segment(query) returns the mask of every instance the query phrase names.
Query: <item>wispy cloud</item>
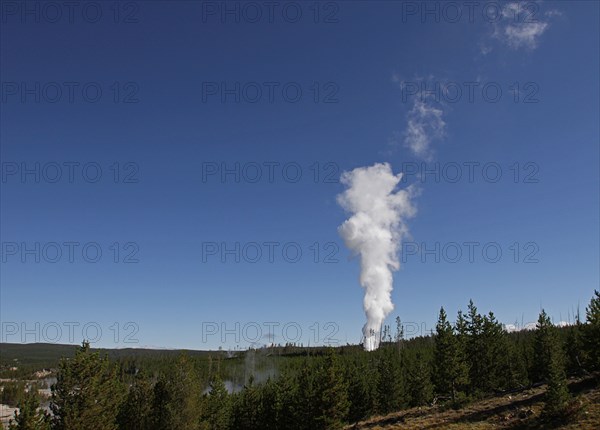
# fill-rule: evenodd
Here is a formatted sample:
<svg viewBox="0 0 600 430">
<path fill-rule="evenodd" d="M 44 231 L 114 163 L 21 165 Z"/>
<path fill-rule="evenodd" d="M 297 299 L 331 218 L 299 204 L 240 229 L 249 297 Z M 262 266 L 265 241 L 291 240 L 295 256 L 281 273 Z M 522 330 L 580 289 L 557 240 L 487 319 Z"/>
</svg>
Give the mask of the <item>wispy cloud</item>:
<svg viewBox="0 0 600 430">
<path fill-rule="evenodd" d="M 529 23 L 512 23 L 507 25 L 502 28 L 496 28 L 493 36 L 513 49 L 520 49 L 522 48 L 532 50 L 538 47 L 540 37 L 548 29 L 548 23 L 544 22 L 533 22 Z"/>
<path fill-rule="evenodd" d="M 407 113 L 407 124 L 404 136 L 404 145 L 408 148 L 418 157 L 425 159 L 431 159 L 432 155 L 431 145 L 433 141 L 444 137 L 446 124 L 443 118 L 443 110 L 432 105 L 428 104 L 426 100 L 415 99 L 412 109 Z"/>
<path fill-rule="evenodd" d="M 539 46 L 541 37 L 550 27 L 550 20 L 554 17 L 562 15 L 560 11 L 554 10 L 549 10 L 542 14 L 539 10 L 541 2 L 529 2 L 525 3 L 511 2 L 504 5 L 499 20 L 493 24 L 493 29 L 490 38 L 514 50 L 518 50 L 522 49 L 531 51 L 535 49 Z M 489 39 L 480 43 L 481 53 L 485 55 L 493 50 Z"/>
<path fill-rule="evenodd" d="M 411 108 L 406 115 L 406 123 L 404 132 L 394 132 L 393 136 L 390 140 L 391 145 L 396 146 L 400 144 L 408 149 L 417 157 L 428 161 L 432 159 L 433 155 L 432 145 L 436 140 L 440 140 L 445 136 L 446 126 L 444 119 L 444 110 L 439 98 L 439 94 L 426 90 L 427 85 L 421 85 L 437 81 L 432 75 L 427 78 L 417 77 L 407 82 L 414 86 L 416 85 L 420 88 L 416 93 L 412 93 Z M 392 75 L 392 81 L 398 85 L 404 92 L 408 83 L 398 75 Z"/>
</svg>

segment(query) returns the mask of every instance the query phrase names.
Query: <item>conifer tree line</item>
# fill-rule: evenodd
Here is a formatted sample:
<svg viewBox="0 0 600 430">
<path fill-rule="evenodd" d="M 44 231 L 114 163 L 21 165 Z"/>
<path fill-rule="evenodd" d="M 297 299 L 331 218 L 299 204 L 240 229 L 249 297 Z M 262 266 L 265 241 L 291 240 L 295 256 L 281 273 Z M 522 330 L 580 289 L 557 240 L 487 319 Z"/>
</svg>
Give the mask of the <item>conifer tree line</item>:
<svg viewBox="0 0 600 430">
<path fill-rule="evenodd" d="M 179 429 L 200 430 L 251 429 L 337 429 L 370 417 L 417 406 L 440 404 L 450 407 L 458 407 L 476 399 L 542 383 L 547 384 L 544 413 L 551 417 L 560 415 L 571 400 L 566 377 L 600 372 L 600 292 L 596 291 L 586 310 L 585 319 L 567 327 L 556 327 L 543 309 L 540 313 L 535 330 L 507 333 L 491 311 L 482 315 L 473 302 L 451 322 L 444 308 L 440 308 L 435 334 L 405 340 L 400 320 L 393 338 L 389 327 L 385 327 L 381 347 L 376 351 L 367 353 L 358 345 L 317 349 L 291 348 L 277 359 L 284 362 L 277 375 L 260 382 L 250 377 L 238 392 L 229 392 L 224 381 L 230 376 L 225 362 L 194 358 L 184 354 L 155 366 L 129 360 L 112 361 L 91 350 L 87 342 L 79 347 L 74 358 L 61 360 L 57 373 L 57 382 L 52 387 L 51 414 L 39 408 L 39 400 L 32 389 L 19 401 L 20 411 L 10 425 L 9 430 L 164 430 Z"/>
</svg>

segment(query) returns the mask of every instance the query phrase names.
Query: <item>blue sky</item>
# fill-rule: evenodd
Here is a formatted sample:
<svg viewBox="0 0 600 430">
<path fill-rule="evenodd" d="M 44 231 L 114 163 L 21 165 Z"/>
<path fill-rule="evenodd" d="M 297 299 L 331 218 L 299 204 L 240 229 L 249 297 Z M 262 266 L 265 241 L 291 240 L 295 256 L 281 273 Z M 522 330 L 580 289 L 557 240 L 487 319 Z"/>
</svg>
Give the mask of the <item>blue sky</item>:
<svg viewBox="0 0 600 430">
<path fill-rule="evenodd" d="M 349 216 L 336 202 L 340 172 L 385 161 L 419 191 L 416 216 L 408 221 L 410 232 L 394 280 L 392 323 L 395 316 L 412 325 L 407 331 L 422 334 L 433 328 L 440 305 L 453 315 L 472 298 L 482 311 L 492 310 L 505 324 L 535 321 L 541 306 L 557 321 L 567 321 L 580 304 L 582 312 L 599 282 L 599 4 L 593 1 L 564 1 L 482 3 L 470 20 L 465 2 L 457 2 L 462 18 L 439 2 L 426 3 L 441 15 L 422 14 L 420 2 L 377 2 L 281 3 L 271 14 L 263 5 L 259 22 L 252 23 L 255 11 L 239 2 L 228 2 L 230 14 L 221 15 L 222 2 L 148 1 L 120 3 L 118 17 L 107 1 L 98 10 L 81 3 L 73 12 L 32 7 L 28 14 L 3 1 L 0 32 L 1 112 L 1 299 L 2 341 L 52 341 L 79 343 L 83 329 L 103 347 L 151 346 L 205 349 L 247 347 L 253 338 L 265 344 L 271 322 L 277 342 L 323 343 L 328 333 L 341 343 L 359 341 L 364 318 L 358 260 L 348 252 L 336 229 Z M 472 262 L 465 242 L 475 242 Z"/>
</svg>

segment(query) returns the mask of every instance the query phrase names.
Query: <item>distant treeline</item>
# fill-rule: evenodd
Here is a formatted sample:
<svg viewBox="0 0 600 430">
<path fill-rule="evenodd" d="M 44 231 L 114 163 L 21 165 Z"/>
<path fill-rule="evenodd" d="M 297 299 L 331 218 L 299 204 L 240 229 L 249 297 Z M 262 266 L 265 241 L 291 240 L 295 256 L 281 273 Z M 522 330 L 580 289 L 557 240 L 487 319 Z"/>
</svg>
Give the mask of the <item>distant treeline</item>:
<svg viewBox="0 0 600 430">
<path fill-rule="evenodd" d="M 73 358 L 77 350 L 72 345 L 49 343 L 0 343 L 0 378 L 8 378 L 16 376 L 25 378 L 36 370 L 56 367 L 61 358 Z M 216 352 L 212 351 L 156 349 L 132 348 L 110 349 L 101 349 L 91 348 L 92 352 L 98 352 L 102 355 L 106 354 L 112 360 L 118 360 L 126 358 L 145 359 L 167 358 L 176 356 L 183 352 L 192 357 L 202 357 L 215 356 Z M 17 366 L 17 370 L 9 370 Z"/>
<path fill-rule="evenodd" d="M 453 325 L 444 310 L 440 310 L 434 335 L 405 340 L 399 320 L 395 336 L 387 327 L 380 349 L 366 353 L 358 344 L 334 348 L 301 348 L 290 345 L 261 351 L 248 351 L 231 359 L 224 353 L 154 357 L 148 356 L 110 358 L 92 350 L 86 342 L 70 358 L 61 360 L 57 372 L 57 382 L 52 388 L 51 415 L 38 410 L 39 400 L 32 389 L 20 399 L 21 411 L 10 429 L 81 430 L 261 429 L 336 429 L 372 416 L 415 406 L 436 404 L 457 408 L 469 402 L 486 396 L 509 392 L 540 383 L 547 383 L 544 416 L 551 420 L 566 416 L 573 404 L 567 386 L 567 375 L 583 375 L 600 371 L 600 293 L 596 290 L 583 318 L 570 326 L 557 328 L 543 310 L 540 314 L 535 330 L 507 333 L 492 312 L 481 314 L 471 300 L 465 313 L 459 312 Z M 232 381 L 240 386 L 233 392 L 225 384 Z M 249 359 L 254 376 L 247 377 Z"/>
</svg>

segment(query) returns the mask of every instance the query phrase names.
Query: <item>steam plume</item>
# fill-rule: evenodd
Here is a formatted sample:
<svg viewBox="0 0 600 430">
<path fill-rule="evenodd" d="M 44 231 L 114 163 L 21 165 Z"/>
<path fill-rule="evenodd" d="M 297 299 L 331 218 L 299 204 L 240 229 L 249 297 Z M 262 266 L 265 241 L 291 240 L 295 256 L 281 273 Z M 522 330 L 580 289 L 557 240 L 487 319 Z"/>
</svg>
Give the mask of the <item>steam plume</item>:
<svg viewBox="0 0 600 430">
<path fill-rule="evenodd" d="M 400 266 L 397 255 L 402 239 L 408 232 L 405 221 L 417 212 L 411 203 L 412 191 L 410 187 L 400 190 L 396 188 L 403 174 L 394 175 L 388 163 L 379 163 L 369 167 L 361 167 L 342 174 L 341 181 L 348 188 L 338 196 L 338 203 L 346 210 L 353 214 L 338 229 L 348 248 L 360 257 L 361 265 L 360 284 L 366 290 L 363 304 L 367 320 L 363 328 L 364 348 L 369 351 L 377 349 L 379 345 L 381 327 L 386 317 L 394 308 L 391 299 L 391 293 L 393 285 L 393 271 L 398 270 Z"/>
</svg>

